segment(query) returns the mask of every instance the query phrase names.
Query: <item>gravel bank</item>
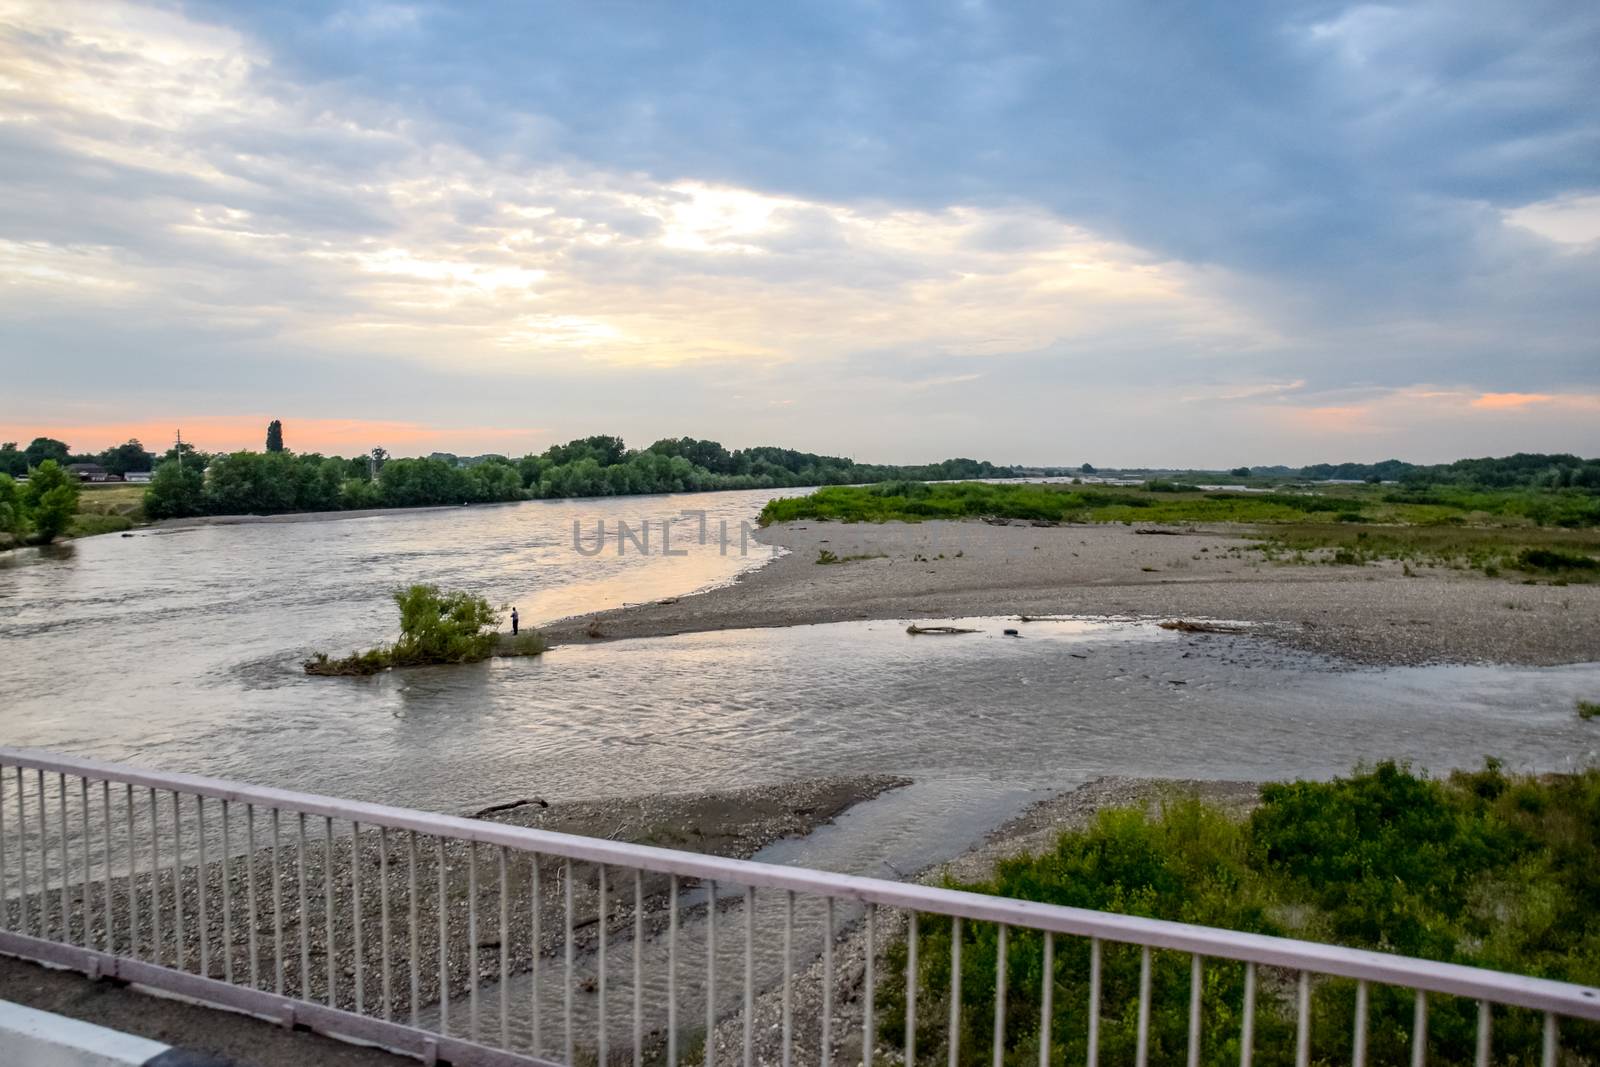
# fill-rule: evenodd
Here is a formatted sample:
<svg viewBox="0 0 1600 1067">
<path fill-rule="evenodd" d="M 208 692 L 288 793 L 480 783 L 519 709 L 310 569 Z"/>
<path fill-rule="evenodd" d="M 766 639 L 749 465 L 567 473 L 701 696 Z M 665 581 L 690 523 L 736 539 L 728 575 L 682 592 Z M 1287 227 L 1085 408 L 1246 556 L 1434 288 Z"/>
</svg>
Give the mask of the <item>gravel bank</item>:
<svg viewBox="0 0 1600 1067">
<path fill-rule="evenodd" d="M 790 523 L 762 530 L 761 540 L 791 551 L 728 586 L 668 602 L 609 611 L 558 622 L 544 632 L 555 643 L 676 634 L 709 630 L 799 625 L 858 619 L 932 619 L 1015 614 L 1143 618 L 1203 617 L 1249 621 L 1259 633 L 1294 647 L 1372 665 L 1491 662 L 1537 666 L 1600 661 L 1600 585 L 1528 586 L 1471 572 L 1419 566 L 1411 577 L 1398 565 L 1341 566 L 1273 564 L 1248 545 L 1249 528 L 1214 526 L 1152 537 L 1120 524 L 1046 527 L 939 521 L 916 524 Z M 815 563 L 821 548 L 842 556 L 870 557 L 832 566 Z"/>
<path fill-rule="evenodd" d="M 509 926 L 502 930 L 500 911 L 501 851 L 480 844 L 475 863 L 466 843 L 417 837 L 405 832 L 362 829 L 354 851 L 349 824 L 337 825 L 330 845 L 321 818 L 307 818 L 303 877 L 297 816 L 282 817 L 276 849 L 269 813 L 255 813 L 254 854 L 239 851 L 249 841 L 245 812 L 236 804 L 230 813 L 231 859 L 195 863 L 194 828 L 188 827 L 181 881 L 183 927 L 177 932 L 170 843 L 164 843 L 158 887 L 160 923 L 153 922 L 147 856 L 134 883 L 136 927 L 130 927 L 126 878 L 113 879 L 110 910 L 116 951 L 127 955 L 132 935 L 137 957 L 173 964 L 181 951 L 183 969 L 329 1003 L 329 908 L 332 912 L 332 1004 L 405 1020 L 413 1008 L 438 1003 L 442 987 L 458 1005 L 475 972 L 482 980 L 525 971 L 531 966 L 535 913 L 543 952 L 550 953 L 562 942 L 567 871 L 561 860 L 544 856 L 536 871 L 525 855 L 509 855 L 506 870 Z M 708 794 L 681 794 L 545 805 L 536 798 L 481 817 L 497 822 L 745 859 L 778 838 L 806 833 L 859 802 L 906 783 L 903 779 L 875 776 L 822 779 Z M 27 925 L 60 941 L 64 913 L 71 943 L 82 943 L 85 897 L 79 884 L 29 897 Z M 577 950 L 587 954 L 597 927 L 597 872 L 586 864 L 571 869 Z M 647 930 L 665 923 L 666 876 L 646 876 L 642 883 Z M 95 879 L 87 898 L 91 945 L 105 946 L 104 885 Z M 610 925 L 629 928 L 633 920 L 633 882 L 613 888 Z M 220 808 L 207 803 L 211 857 L 220 845 Z M 471 951 L 469 904 L 476 881 L 476 955 Z M 411 948 L 412 865 L 415 869 L 416 947 Z M 15 903 L 5 918 L 13 930 L 23 924 Z M 255 928 L 248 923 L 250 900 L 257 901 Z M 204 926 L 200 921 L 202 879 L 207 911 Z M 414 953 L 418 966 L 414 996 L 410 963 Z M 302 892 L 309 923 L 300 923 Z M 390 937 L 383 937 L 387 907 Z"/>
</svg>

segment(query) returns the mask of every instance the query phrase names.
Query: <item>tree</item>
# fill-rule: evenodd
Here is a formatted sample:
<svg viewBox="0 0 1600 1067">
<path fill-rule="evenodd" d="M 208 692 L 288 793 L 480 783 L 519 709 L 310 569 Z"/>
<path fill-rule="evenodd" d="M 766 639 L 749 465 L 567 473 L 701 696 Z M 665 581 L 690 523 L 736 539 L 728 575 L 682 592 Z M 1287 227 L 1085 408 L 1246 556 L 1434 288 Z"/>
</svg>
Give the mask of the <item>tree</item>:
<svg viewBox="0 0 1600 1067">
<path fill-rule="evenodd" d="M 274 419 L 268 425 L 266 437 L 266 451 L 270 453 L 284 452 L 284 445 L 281 420 Z"/>
<path fill-rule="evenodd" d="M 1088 463 L 1083 463 L 1079 469 L 1082 474 L 1096 474 L 1096 468 L 1092 465 Z"/>
<path fill-rule="evenodd" d="M 97 457 L 97 461 L 111 474 L 122 475 L 132 471 L 150 471 L 155 457 L 145 449 L 137 439 L 130 439 L 126 443 L 109 448 Z"/>
<path fill-rule="evenodd" d="M 162 462 L 181 460 L 184 468 L 203 472 L 209 464 L 211 457 L 207 454 L 199 451 L 190 444 L 185 442 L 167 450 L 162 457 Z"/>
<path fill-rule="evenodd" d="M 420 584 L 392 593 L 401 615 L 401 636 L 392 648 L 394 665 L 477 661 L 486 658 L 495 646 L 499 616 L 486 599 L 463 592 L 442 593 L 437 586 Z"/>
<path fill-rule="evenodd" d="M 69 451 L 67 445 L 61 441 L 44 437 L 37 437 L 27 447 L 24 452 L 29 468 L 36 468 L 49 459 L 60 465 L 65 465 L 69 460 Z"/>
<path fill-rule="evenodd" d="M 1251 469 L 1247 466 L 1243 466 L 1231 469 L 1229 473 L 1233 476 L 1243 478 L 1247 478 L 1251 476 Z"/>
<path fill-rule="evenodd" d="M 186 461 L 181 465 L 174 459 L 168 459 L 157 466 L 150 485 L 145 492 L 144 501 L 146 515 L 153 520 L 186 517 L 201 514 L 204 509 L 205 473 L 199 464 Z"/>
<path fill-rule="evenodd" d="M 8 475 L 14 478 L 25 476 L 28 469 L 28 461 L 24 452 L 17 447 L 17 443 L 13 441 L 0 444 L 0 474 Z"/>
<path fill-rule="evenodd" d="M 36 540 L 47 544 L 70 526 L 76 512 L 80 490 L 77 479 L 54 460 L 48 458 L 36 468 L 21 495 L 21 500 L 31 522 Z"/>
<path fill-rule="evenodd" d="M 28 525 L 17 483 L 9 474 L 0 473 L 0 533 L 6 534 L 18 541 L 24 540 Z"/>
</svg>

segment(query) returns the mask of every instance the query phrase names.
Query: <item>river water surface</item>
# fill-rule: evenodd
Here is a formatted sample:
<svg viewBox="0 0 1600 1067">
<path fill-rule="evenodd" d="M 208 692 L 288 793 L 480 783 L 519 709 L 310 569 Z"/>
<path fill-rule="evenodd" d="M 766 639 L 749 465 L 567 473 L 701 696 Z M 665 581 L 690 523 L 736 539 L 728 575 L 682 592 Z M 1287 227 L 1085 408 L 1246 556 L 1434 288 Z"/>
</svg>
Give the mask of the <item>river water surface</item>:
<svg viewBox="0 0 1600 1067">
<path fill-rule="evenodd" d="M 1600 664 L 1544 669 L 1466 667 L 1354 670 L 1248 637 L 1180 635 L 1145 625 L 1087 620 L 1022 624 L 1020 638 L 1002 636 L 1003 620 L 971 620 L 981 633 L 952 637 L 907 636 L 903 623 L 855 622 L 779 630 L 735 631 L 559 648 L 538 659 L 388 673 L 372 679 L 306 678 L 298 664 L 315 648 L 341 652 L 393 638 L 392 587 L 425 579 L 518 605 L 526 622 L 690 592 L 764 562 L 769 551 L 754 543 L 741 555 L 737 528 L 772 494 L 760 491 L 454 509 L 330 521 L 230 525 L 105 537 L 0 558 L 0 739 L 7 743 L 453 813 L 530 793 L 553 799 L 718 788 L 825 774 L 898 772 L 919 783 L 895 801 L 896 820 L 952 819 L 975 830 L 1035 792 L 1107 774 L 1247 779 L 1341 773 L 1359 762 L 1397 756 L 1440 771 L 1498 756 L 1517 769 L 1556 770 L 1593 758 L 1597 731 L 1573 714 L 1573 700 L 1600 692 Z M 649 556 L 630 544 L 618 555 L 613 531 L 618 521 L 656 524 Z M 709 543 L 698 545 L 698 519 L 679 519 L 670 558 L 660 555 L 660 521 L 707 510 Z M 592 551 L 596 521 L 608 524 L 605 550 L 589 557 L 573 549 L 573 520 Z M 731 524 L 727 551 L 715 542 L 719 521 Z"/>
</svg>

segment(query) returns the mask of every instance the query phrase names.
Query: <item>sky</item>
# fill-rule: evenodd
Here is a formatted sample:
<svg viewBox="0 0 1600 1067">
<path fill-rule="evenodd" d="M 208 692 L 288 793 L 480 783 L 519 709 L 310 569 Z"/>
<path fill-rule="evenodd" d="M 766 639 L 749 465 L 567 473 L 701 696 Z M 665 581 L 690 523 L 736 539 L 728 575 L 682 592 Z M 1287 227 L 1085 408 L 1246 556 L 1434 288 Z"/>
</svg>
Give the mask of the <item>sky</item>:
<svg viewBox="0 0 1600 1067">
<path fill-rule="evenodd" d="M 0 0 L 0 440 L 53 435 L 86 452 L 133 437 L 159 448 L 177 431 L 206 451 L 261 446 L 271 417 L 297 451 L 521 454 L 578 436 L 614 432 L 636 446 L 682 434 L 904 463 L 961 455 L 1004 463 L 1211 466 L 1600 450 L 1600 6 L 1589 0 L 1373 4 L 1232 0 L 1226 4 L 894 1 L 794 4 L 251 2 L 130 3 Z"/>
</svg>

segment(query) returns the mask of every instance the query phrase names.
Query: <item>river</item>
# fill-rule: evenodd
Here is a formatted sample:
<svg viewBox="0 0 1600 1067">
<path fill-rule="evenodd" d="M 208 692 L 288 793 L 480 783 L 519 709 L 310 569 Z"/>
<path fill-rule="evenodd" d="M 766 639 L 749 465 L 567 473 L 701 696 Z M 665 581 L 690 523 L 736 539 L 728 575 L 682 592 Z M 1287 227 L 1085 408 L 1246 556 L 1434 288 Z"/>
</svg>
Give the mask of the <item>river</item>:
<svg viewBox="0 0 1600 1067">
<path fill-rule="evenodd" d="M 751 541 L 741 553 L 738 530 L 771 494 L 761 491 L 555 502 L 384 514 L 355 519 L 208 526 L 97 538 L 0 557 L 0 740 L 13 744 L 451 813 L 531 793 L 554 799 L 723 787 L 833 773 L 901 773 L 917 780 L 883 817 L 897 823 L 952 819 L 965 838 L 1038 792 L 1108 774 L 1244 779 L 1341 773 L 1359 762 L 1399 756 L 1436 770 L 1477 765 L 1490 754 L 1521 770 L 1558 770 L 1595 758 L 1596 731 L 1573 713 L 1573 700 L 1600 692 L 1600 667 L 1353 669 L 1247 637 L 1182 635 L 1128 622 L 1028 623 L 1006 638 L 1003 619 L 971 620 L 979 634 L 908 637 L 901 622 L 853 622 L 781 630 L 733 631 L 559 648 L 537 659 L 387 673 L 371 679 L 306 678 L 298 664 L 315 649 L 343 652 L 393 638 L 392 588 L 419 580 L 468 589 L 519 607 L 526 624 L 598 608 L 689 593 L 759 565 L 770 551 Z M 649 554 L 615 537 L 617 522 L 653 524 Z M 603 521 L 608 541 L 594 556 L 574 549 L 574 520 L 588 552 Z M 670 550 L 662 555 L 661 521 L 674 519 Z"/>
</svg>

